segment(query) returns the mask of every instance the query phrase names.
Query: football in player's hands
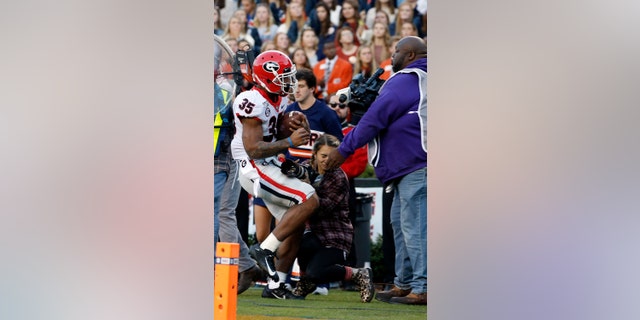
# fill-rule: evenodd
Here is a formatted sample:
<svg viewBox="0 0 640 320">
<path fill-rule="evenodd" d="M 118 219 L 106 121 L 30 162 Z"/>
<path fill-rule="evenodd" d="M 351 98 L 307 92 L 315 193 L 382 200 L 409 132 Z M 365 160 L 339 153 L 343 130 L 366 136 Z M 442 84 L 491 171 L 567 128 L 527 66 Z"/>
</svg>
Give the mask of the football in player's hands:
<svg viewBox="0 0 640 320">
<path fill-rule="evenodd" d="M 285 113 L 279 117 L 278 121 L 277 132 L 277 140 L 285 139 L 291 135 L 297 128 L 292 122 L 299 121 L 309 132 L 308 123 L 306 117 L 302 112 L 298 111 L 291 111 Z"/>
</svg>

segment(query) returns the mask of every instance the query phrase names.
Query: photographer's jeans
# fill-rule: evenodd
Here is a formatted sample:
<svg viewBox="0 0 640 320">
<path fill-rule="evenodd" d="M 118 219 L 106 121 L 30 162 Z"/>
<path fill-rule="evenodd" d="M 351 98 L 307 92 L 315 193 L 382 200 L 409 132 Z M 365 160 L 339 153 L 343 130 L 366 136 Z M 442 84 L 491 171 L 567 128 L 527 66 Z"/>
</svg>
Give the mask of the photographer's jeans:
<svg viewBox="0 0 640 320">
<path fill-rule="evenodd" d="M 396 277 L 394 281 L 395 285 L 403 290 L 411 289 L 411 292 L 417 294 L 427 292 L 427 192 L 426 188 L 427 178 L 427 169 L 423 168 L 415 171 L 403 177 L 401 181 L 394 186 L 394 195 L 390 215 L 391 222 L 393 230 L 396 255 L 395 260 L 395 269 Z"/>
<path fill-rule="evenodd" d="M 220 226 L 219 221 L 220 201 L 223 188 L 226 180 L 227 174 L 226 172 L 221 172 L 214 175 L 214 254 L 216 250 L 216 245 L 218 241 L 219 227 Z"/>
<path fill-rule="evenodd" d="M 237 162 L 231 161 L 229 172 L 219 172 L 214 175 L 214 244 L 219 236 L 221 242 L 239 243 L 240 247 L 239 272 L 245 271 L 251 268 L 255 263 L 249 256 L 249 250 L 246 244 L 243 240 L 237 226 L 235 211 L 238 201 L 241 189 L 240 184 L 237 179 L 238 177 Z"/>
</svg>

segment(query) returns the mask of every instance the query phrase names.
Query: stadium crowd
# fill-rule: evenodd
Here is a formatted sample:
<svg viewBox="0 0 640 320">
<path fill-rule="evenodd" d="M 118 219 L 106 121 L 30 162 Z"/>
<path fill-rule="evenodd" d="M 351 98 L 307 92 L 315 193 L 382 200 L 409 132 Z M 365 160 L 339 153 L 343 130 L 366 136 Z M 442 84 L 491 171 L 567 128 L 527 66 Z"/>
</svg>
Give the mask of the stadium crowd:
<svg viewBox="0 0 640 320">
<path fill-rule="evenodd" d="M 215 34 L 223 38 L 235 52 L 241 39 L 247 41 L 256 55 L 267 50 L 278 50 L 289 56 L 299 68 L 303 66 L 313 70 L 319 64 L 324 71 L 321 61 L 326 58 L 324 47 L 326 43 L 335 43 L 337 58 L 348 61 L 352 68 L 352 76 L 362 73 L 368 76 L 379 67 L 383 67 L 389 74 L 391 69 L 388 61 L 393 52 L 392 37 L 417 36 L 427 41 L 427 0 L 269 0 L 226 0 L 217 2 L 214 15 Z M 357 63 L 370 51 L 373 58 L 371 65 L 365 68 L 356 68 Z M 223 21 L 222 9 L 232 13 L 228 21 Z M 318 78 L 318 83 L 322 82 L 323 78 Z M 348 83 L 351 79 L 341 80 Z"/>
</svg>

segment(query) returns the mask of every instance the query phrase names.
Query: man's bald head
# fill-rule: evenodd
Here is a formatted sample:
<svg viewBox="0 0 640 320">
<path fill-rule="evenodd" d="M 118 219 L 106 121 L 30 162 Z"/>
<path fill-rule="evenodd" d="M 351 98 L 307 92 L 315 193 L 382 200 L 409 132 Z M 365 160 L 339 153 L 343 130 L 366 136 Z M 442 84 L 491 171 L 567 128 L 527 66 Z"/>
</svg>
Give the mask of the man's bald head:
<svg viewBox="0 0 640 320">
<path fill-rule="evenodd" d="M 427 45 L 421 38 L 413 36 L 408 37 L 404 37 L 397 43 L 394 54 L 392 56 L 392 68 L 394 72 L 398 72 L 414 61 L 423 58 L 427 58 Z"/>
<path fill-rule="evenodd" d="M 405 37 L 400 40 L 398 44 L 399 46 L 401 45 L 405 45 L 411 50 L 417 53 L 415 54 L 418 55 L 427 55 L 427 46 L 425 42 L 420 38 L 416 36 L 408 36 L 410 37 Z"/>
</svg>

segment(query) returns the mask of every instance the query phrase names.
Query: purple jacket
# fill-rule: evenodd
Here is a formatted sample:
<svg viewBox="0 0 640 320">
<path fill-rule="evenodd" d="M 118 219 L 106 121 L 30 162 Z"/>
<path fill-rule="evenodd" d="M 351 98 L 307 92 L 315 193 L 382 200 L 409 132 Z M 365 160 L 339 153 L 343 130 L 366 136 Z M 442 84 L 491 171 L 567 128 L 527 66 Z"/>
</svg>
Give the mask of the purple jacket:
<svg viewBox="0 0 640 320">
<path fill-rule="evenodd" d="M 385 184 L 395 179 L 427 166 L 427 152 L 423 147 L 422 136 L 426 129 L 421 127 L 418 109 L 423 102 L 426 107 L 426 87 L 422 87 L 417 73 L 395 73 L 383 86 L 379 95 L 361 119 L 358 124 L 344 139 L 338 150 L 344 158 L 354 153 L 357 148 L 369 143 L 369 159 L 373 166 L 378 179 Z M 415 68 L 427 71 L 427 59 L 425 58 L 413 62 L 404 69 Z M 426 109 L 423 110 L 425 116 L 423 125 L 426 126 Z"/>
</svg>

